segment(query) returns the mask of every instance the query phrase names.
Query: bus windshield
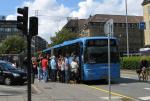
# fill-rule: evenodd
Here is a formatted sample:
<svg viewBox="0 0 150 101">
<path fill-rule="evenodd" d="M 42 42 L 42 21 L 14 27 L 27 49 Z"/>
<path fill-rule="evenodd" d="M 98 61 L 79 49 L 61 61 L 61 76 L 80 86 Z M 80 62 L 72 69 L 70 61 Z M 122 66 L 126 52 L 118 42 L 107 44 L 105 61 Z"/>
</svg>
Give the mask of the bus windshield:
<svg viewBox="0 0 150 101">
<path fill-rule="evenodd" d="M 90 45 L 89 47 L 89 45 L 85 48 L 85 52 L 84 57 L 85 55 L 84 62 L 87 63 L 108 63 L 108 48 L 107 44 L 103 45 L 105 44 L 101 45 L 97 46 L 99 45 L 92 45 L 94 46 Z M 111 59 L 111 63 L 115 63 L 119 62 L 119 58 L 118 49 L 116 45 L 111 45 L 110 49 Z M 107 40 L 106 41 L 107 43 Z"/>
</svg>

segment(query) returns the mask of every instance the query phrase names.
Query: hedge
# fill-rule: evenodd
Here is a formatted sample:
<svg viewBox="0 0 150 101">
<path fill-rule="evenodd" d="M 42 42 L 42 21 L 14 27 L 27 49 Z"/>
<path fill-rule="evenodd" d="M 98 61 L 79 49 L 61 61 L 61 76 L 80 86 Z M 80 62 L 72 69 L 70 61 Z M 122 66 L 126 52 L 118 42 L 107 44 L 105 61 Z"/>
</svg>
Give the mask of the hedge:
<svg viewBox="0 0 150 101">
<path fill-rule="evenodd" d="M 140 64 L 140 61 L 143 59 L 149 60 L 148 61 L 150 65 L 150 57 L 148 56 L 132 56 L 130 57 L 121 57 L 120 59 L 121 65 L 121 69 L 127 69 L 134 70 L 138 68 L 139 68 Z"/>
</svg>

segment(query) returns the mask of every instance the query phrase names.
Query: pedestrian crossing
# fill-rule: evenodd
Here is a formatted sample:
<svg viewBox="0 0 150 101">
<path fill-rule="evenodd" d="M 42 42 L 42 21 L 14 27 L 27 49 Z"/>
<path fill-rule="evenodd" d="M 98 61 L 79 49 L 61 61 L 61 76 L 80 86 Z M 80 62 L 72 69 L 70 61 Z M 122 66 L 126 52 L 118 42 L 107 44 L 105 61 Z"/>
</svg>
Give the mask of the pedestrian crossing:
<svg viewBox="0 0 150 101">
<path fill-rule="evenodd" d="M 0 92 L 0 96 L 13 96 L 13 94 L 8 93 Z"/>
<path fill-rule="evenodd" d="M 147 96 L 143 97 L 139 97 L 139 100 L 146 101 L 150 101 L 150 96 Z"/>
<path fill-rule="evenodd" d="M 26 91 L 28 89 L 24 87 L 20 87 L 10 86 L 5 86 L 1 85 L 0 88 L 3 89 L 15 90 L 19 90 Z"/>
<path fill-rule="evenodd" d="M 118 101 L 122 99 L 122 98 L 123 97 L 114 96 L 110 97 L 111 99 L 111 101 L 117 101 L 118 99 Z M 108 101 L 109 99 L 109 97 L 100 97 L 100 99 Z"/>
<path fill-rule="evenodd" d="M 143 88 L 146 90 L 150 90 L 150 88 Z"/>
</svg>

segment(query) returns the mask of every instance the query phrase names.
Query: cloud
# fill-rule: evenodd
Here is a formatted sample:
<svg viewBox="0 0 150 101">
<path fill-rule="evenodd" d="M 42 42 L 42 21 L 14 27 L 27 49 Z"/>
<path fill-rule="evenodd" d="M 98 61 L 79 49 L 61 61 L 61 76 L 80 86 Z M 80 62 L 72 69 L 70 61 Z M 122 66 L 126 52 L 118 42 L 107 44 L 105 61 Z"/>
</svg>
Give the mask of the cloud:
<svg viewBox="0 0 150 101">
<path fill-rule="evenodd" d="M 65 24 L 67 21 L 67 16 L 68 16 L 70 12 L 69 8 L 63 6 L 62 4 L 60 5 L 55 1 L 57 0 L 36 0 L 32 2 L 25 2 L 19 7 L 23 7 L 25 6 L 29 7 L 29 17 L 32 16 L 38 16 L 39 20 L 39 36 L 40 36 L 49 42 L 50 42 L 50 37 L 55 35 L 55 31 L 56 32 L 62 28 Z M 12 15 L 7 16 L 7 20 L 14 19 L 12 20 L 16 19 L 16 14 Z M 17 8 L 20 6 L 15 7 Z"/>
<path fill-rule="evenodd" d="M 6 18 L 6 20 L 16 20 L 16 18 L 17 20 L 16 15 L 8 15 Z"/>
<path fill-rule="evenodd" d="M 62 6 L 64 5 L 60 5 L 55 1 L 57 0 L 35 0 L 34 2 L 30 2 L 30 4 L 27 3 L 27 6 L 28 4 L 30 9 L 29 13 L 30 11 L 30 16 L 32 16 L 37 15 L 39 18 L 39 36 L 43 37 L 45 39 L 49 42 L 50 42 L 50 37 L 55 35 L 55 31 L 56 32 L 61 29 L 67 21 L 66 22 L 66 18 L 67 16 L 65 15 L 69 15 L 70 11 L 69 8 Z M 65 20 L 65 23 L 64 22 Z"/>
<path fill-rule="evenodd" d="M 74 9 L 66 7 L 65 6 L 65 2 L 62 4 L 58 3 L 57 0 L 35 0 L 33 1 L 29 1 L 23 2 L 23 4 L 19 6 L 15 7 L 17 8 L 19 7 L 28 6 L 29 8 L 29 16 L 33 16 L 35 15 L 39 17 L 39 36 L 43 37 L 45 39 L 50 43 L 50 37 L 55 35 L 55 31 L 56 32 L 62 28 L 66 23 L 67 21 L 67 17 L 74 17 L 83 18 L 87 18 L 90 16 L 88 15 L 101 14 L 118 14 L 125 15 L 125 0 L 81 0 L 78 4 L 78 9 Z M 142 15 L 143 13 L 143 9 L 141 5 L 141 4 L 143 0 L 127 0 L 128 2 L 128 14 L 131 15 Z M 16 19 L 16 12 L 15 14 L 7 16 L 7 19 Z"/>
<path fill-rule="evenodd" d="M 99 14 L 108 14 L 125 15 L 125 0 L 85 0 L 87 1 L 83 1 L 78 4 L 79 8 L 77 11 L 73 11 L 70 15 L 76 17 L 74 16 L 81 18 L 86 18 L 90 15 Z M 127 0 L 128 4 L 128 14 L 131 15 L 143 15 L 142 9 L 143 9 L 141 4 L 143 0 Z"/>
</svg>

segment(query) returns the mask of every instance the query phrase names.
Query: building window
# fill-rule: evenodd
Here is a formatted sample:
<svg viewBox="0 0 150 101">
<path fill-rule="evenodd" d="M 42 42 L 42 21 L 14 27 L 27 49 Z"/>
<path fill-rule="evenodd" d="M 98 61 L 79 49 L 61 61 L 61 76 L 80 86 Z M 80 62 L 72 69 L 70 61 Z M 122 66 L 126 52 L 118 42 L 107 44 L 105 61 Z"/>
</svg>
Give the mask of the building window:
<svg viewBox="0 0 150 101">
<path fill-rule="evenodd" d="M 117 23 L 114 23 L 114 27 L 117 27 Z"/>
<path fill-rule="evenodd" d="M 122 23 L 122 28 L 125 28 L 126 26 L 126 24 L 124 23 Z"/>
<path fill-rule="evenodd" d="M 133 28 L 138 28 L 138 23 L 134 23 L 133 26 Z"/>
<path fill-rule="evenodd" d="M 18 29 L 16 28 L 12 28 L 12 32 L 18 32 Z"/>
<path fill-rule="evenodd" d="M 103 27 L 104 25 L 104 23 L 102 22 L 100 22 L 100 27 Z"/>
<path fill-rule="evenodd" d="M 128 23 L 128 28 L 132 28 L 132 24 L 130 23 Z"/>
<path fill-rule="evenodd" d="M 11 32 L 11 28 L 5 28 L 5 32 Z"/>
<path fill-rule="evenodd" d="M 4 32 L 4 28 L 0 28 L 0 32 Z"/>
</svg>

